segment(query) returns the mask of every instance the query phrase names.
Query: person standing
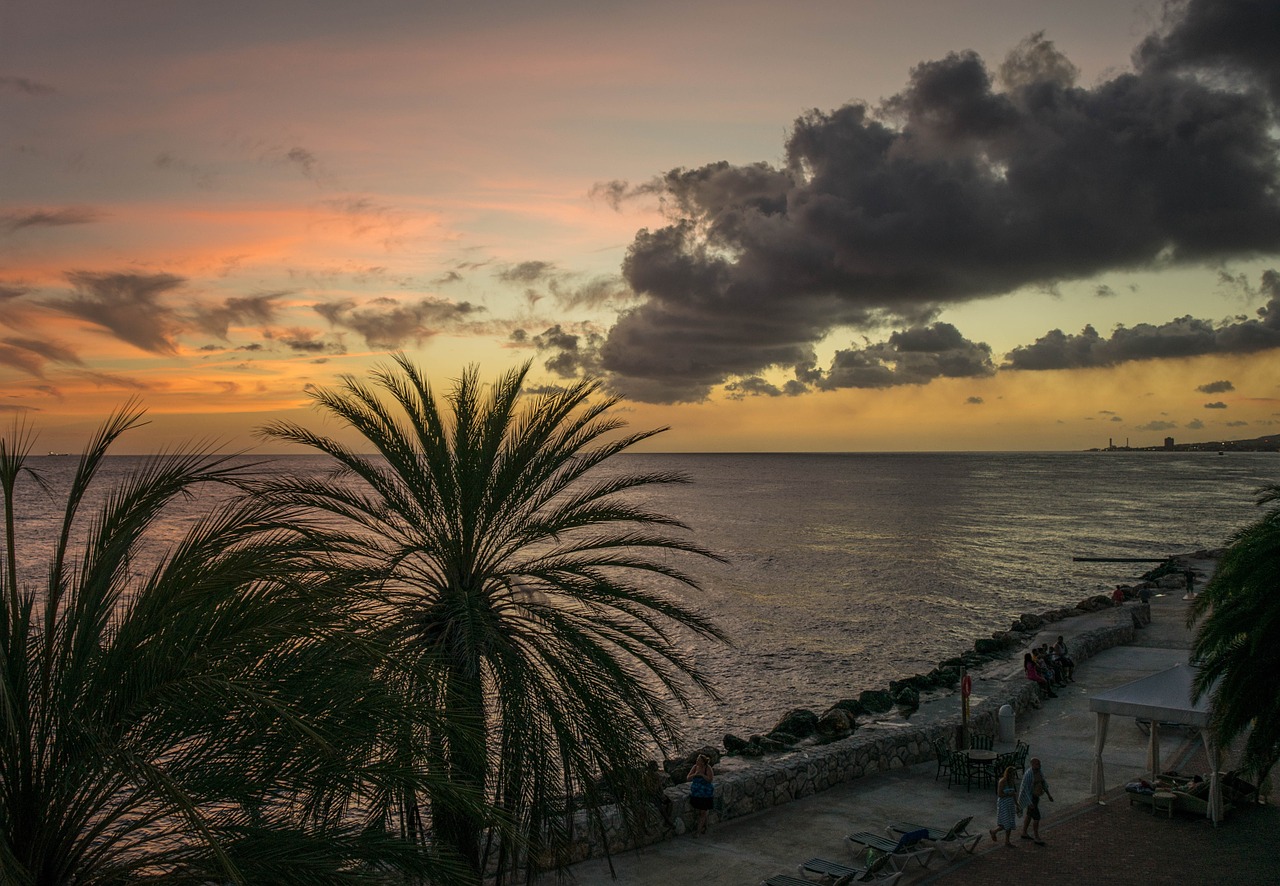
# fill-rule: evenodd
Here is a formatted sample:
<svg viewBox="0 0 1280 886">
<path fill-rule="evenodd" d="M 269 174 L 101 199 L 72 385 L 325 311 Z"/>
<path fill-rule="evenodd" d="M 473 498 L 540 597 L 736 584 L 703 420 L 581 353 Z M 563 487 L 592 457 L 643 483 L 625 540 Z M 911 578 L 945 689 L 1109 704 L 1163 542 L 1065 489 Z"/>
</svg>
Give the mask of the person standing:
<svg viewBox="0 0 1280 886">
<path fill-rule="evenodd" d="M 1046 845 L 1039 835 L 1041 816 L 1039 805 L 1040 796 L 1045 796 L 1053 803 L 1047 780 L 1043 774 L 1040 758 L 1031 758 L 1030 767 L 1024 774 L 1018 800 L 1025 812 L 1021 835 L 1022 839 L 1033 840 L 1036 845 Z M 1030 827 L 1032 835 L 1027 834 Z"/>
<path fill-rule="evenodd" d="M 714 771 L 706 754 L 699 754 L 693 767 L 689 772 L 690 782 L 690 804 L 698 813 L 695 835 L 706 833 L 708 813 L 714 804 Z"/>
<path fill-rule="evenodd" d="M 1009 848 L 1016 848 L 1011 842 L 1011 836 L 1016 825 L 1017 814 L 1020 810 L 1018 798 L 1018 788 L 1016 770 L 1010 765 L 1005 770 L 996 787 L 997 801 L 997 827 L 989 831 L 993 842 L 996 842 L 998 833 L 1003 831 L 1005 835 L 1004 844 Z"/>
</svg>

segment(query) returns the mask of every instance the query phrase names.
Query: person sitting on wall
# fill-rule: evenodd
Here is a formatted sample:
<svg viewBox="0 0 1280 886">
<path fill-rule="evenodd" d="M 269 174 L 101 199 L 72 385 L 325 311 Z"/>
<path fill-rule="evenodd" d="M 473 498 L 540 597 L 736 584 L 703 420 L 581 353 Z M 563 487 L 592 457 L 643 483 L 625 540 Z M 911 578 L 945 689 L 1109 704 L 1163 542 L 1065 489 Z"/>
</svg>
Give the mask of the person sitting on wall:
<svg viewBox="0 0 1280 886">
<path fill-rule="evenodd" d="M 1055 698 L 1057 697 L 1050 687 L 1048 682 L 1038 669 L 1031 651 L 1024 654 L 1024 672 L 1026 677 L 1037 684 L 1041 693 L 1041 697 L 1048 698 Z"/>
</svg>

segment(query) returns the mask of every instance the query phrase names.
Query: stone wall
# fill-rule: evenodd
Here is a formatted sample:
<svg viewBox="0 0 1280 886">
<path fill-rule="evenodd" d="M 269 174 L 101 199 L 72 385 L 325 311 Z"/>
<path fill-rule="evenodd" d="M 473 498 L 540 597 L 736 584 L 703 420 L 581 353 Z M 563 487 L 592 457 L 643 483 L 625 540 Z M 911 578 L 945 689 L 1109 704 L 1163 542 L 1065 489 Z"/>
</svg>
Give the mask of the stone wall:
<svg viewBox="0 0 1280 886">
<path fill-rule="evenodd" d="M 722 821 L 765 810 L 874 773 L 937 760 L 933 742 L 940 739 L 950 743 L 960 726 L 959 713 L 916 727 L 910 726 L 887 733 L 861 733 L 827 744 L 804 747 L 754 762 L 749 768 L 717 775 L 713 821 Z M 628 832 L 617 809 L 602 809 L 603 832 L 582 812 L 575 823 L 576 839 L 569 862 L 610 854 L 664 840 L 662 821 L 654 809 L 648 829 L 642 833 Z M 970 710 L 970 731 L 998 735 L 998 711 L 1003 704 L 1011 704 L 1017 716 L 1042 705 L 1036 685 L 1021 677 L 1020 655 L 1016 672 L 1001 684 L 1002 691 L 973 705 Z M 1070 647 L 1071 657 L 1078 664 L 1106 649 L 1133 642 L 1136 628 L 1151 622 L 1148 604 L 1128 604 L 1129 618 L 1072 636 Z M 688 832 L 694 825 L 696 813 L 690 806 L 687 784 L 666 789 L 678 833 Z"/>
</svg>

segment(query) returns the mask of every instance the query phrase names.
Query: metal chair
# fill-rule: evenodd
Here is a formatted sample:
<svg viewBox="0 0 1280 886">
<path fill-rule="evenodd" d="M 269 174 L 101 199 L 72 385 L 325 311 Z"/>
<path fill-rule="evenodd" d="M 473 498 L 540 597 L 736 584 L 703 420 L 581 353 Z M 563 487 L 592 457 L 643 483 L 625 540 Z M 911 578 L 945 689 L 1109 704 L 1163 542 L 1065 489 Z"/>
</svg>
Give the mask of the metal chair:
<svg viewBox="0 0 1280 886">
<path fill-rule="evenodd" d="M 942 739 L 935 739 L 933 743 L 937 757 L 937 771 L 935 775 L 935 782 L 940 776 L 945 774 L 950 776 L 952 751 L 946 741 Z"/>
<path fill-rule="evenodd" d="M 970 745 L 971 749 L 994 750 L 994 736 L 986 734 L 975 734 L 971 736 Z"/>
</svg>

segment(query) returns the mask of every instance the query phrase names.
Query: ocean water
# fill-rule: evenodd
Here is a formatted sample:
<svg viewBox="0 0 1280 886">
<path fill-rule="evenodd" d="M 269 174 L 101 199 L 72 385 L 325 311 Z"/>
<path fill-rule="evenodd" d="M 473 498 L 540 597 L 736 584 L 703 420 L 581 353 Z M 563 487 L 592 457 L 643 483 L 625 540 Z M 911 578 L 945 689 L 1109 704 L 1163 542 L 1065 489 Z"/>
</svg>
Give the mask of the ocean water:
<svg viewBox="0 0 1280 886">
<path fill-rule="evenodd" d="M 726 558 L 727 563 L 686 563 L 702 585 L 684 601 L 714 617 L 732 639 L 732 646 L 684 641 L 717 688 L 721 700 L 703 700 L 688 717 L 687 742 L 718 742 L 726 731 L 746 734 L 768 730 L 780 714 L 793 707 L 824 708 L 832 702 L 934 666 L 1024 613 L 1064 606 L 1133 579 L 1148 568 L 1141 564 L 1076 563 L 1071 557 L 1161 557 L 1225 545 L 1232 533 L 1258 517 L 1253 493 L 1265 483 L 1280 481 L 1280 455 L 1253 453 L 1093 453 L 713 454 L 627 454 L 614 460 L 613 470 L 678 470 L 693 482 L 648 491 L 648 504 L 686 522 L 695 541 Z M 63 492 L 77 460 L 51 456 L 30 461 L 53 488 L 50 495 L 24 480 L 18 517 L 20 570 L 38 581 L 57 533 Z M 154 529 L 157 552 L 176 541 L 207 509 L 208 501 L 182 502 Z M 324 472 L 323 459 L 299 456 L 271 459 L 260 471 Z M 109 482 L 138 465 L 138 458 L 108 458 L 101 478 Z"/>
</svg>

